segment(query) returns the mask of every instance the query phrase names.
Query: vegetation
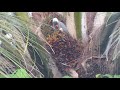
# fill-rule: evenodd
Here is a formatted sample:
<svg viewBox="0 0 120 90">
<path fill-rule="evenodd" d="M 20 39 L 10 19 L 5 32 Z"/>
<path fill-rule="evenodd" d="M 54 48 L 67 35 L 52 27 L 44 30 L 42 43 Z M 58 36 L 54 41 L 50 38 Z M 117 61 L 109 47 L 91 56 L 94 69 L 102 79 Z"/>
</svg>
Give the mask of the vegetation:
<svg viewBox="0 0 120 90">
<path fill-rule="evenodd" d="M 66 25 L 68 25 L 65 23 L 72 23 L 70 22 L 66 22 L 67 13 L 63 13 L 64 17 L 56 12 L 49 13 L 39 12 L 39 16 L 35 15 L 37 13 L 34 13 L 33 17 L 29 17 L 28 13 L 26 12 L 0 12 L 0 78 L 53 78 L 58 76 L 58 72 L 62 75 L 58 77 L 60 78 L 72 78 L 77 76 L 77 74 L 79 78 L 120 78 L 120 22 L 120 12 L 107 12 L 105 16 L 101 25 L 97 25 L 97 21 L 95 24 L 96 17 L 100 18 L 99 14 L 94 14 L 94 15 L 91 20 L 90 18 L 92 24 L 86 23 L 87 27 L 91 27 L 90 30 L 85 32 L 85 33 L 89 34 L 88 35 L 89 40 L 87 41 L 86 45 L 82 44 L 84 43 L 83 38 L 85 38 L 80 35 L 84 32 L 80 30 L 82 29 L 81 28 L 82 12 L 74 12 L 74 21 L 76 29 L 74 32 L 76 32 L 76 34 L 77 40 L 72 37 L 69 33 L 65 33 L 52 27 L 52 17 L 56 17 L 62 22 Z M 86 14 L 85 15 L 89 15 L 89 12 Z M 89 25 L 94 25 L 92 26 L 87 26 Z M 36 22 L 36 19 L 33 18 L 37 18 Z M 87 21 L 89 20 L 84 20 Z"/>
<path fill-rule="evenodd" d="M 24 21 L 20 19 L 15 16 L 11 16 L 6 13 L 0 13 L 0 28 L 1 32 L 0 35 L 0 39 L 2 42 L 0 49 L 1 57 L 0 55 L 0 60 L 1 60 L 5 60 L 3 64 L 2 61 L 0 65 L 2 65 L 0 69 L 0 73 L 6 77 L 7 74 L 10 74 L 5 70 L 8 68 L 8 71 L 13 74 L 14 68 L 17 69 L 21 68 L 26 70 L 29 74 L 30 77 L 48 77 L 49 71 L 46 64 L 47 64 L 48 57 L 47 57 L 49 53 L 48 52 L 43 46 L 42 42 L 39 40 L 37 36 L 33 33 L 28 25 Z M 2 32 L 10 33 L 12 36 L 11 40 L 7 39 L 3 33 Z M 46 75 L 42 73 L 39 69 L 40 69 L 47 73 Z M 40 57 L 38 61 L 39 61 L 39 64 L 36 62 L 36 58 L 37 58 Z M 11 67 L 12 71 L 10 72 L 9 68 L 8 67 Z M 32 56 L 29 51 L 32 50 Z M 38 56 L 38 57 L 35 56 L 39 55 Z M 35 64 L 37 63 L 38 65 Z M 39 66 L 39 68 L 37 67 Z"/>
<path fill-rule="evenodd" d="M 77 38 L 80 39 L 81 37 L 81 13 L 79 12 L 75 12 L 74 14 L 75 22 L 76 30 Z"/>
<path fill-rule="evenodd" d="M 25 69 L 19 69 L 17 70 L 11 74 L 6 75 L 6 77 L 11 78 L 30 78 L 29 74 L 27 73 Z M 3 75 L 1 75 L 0 78 L 5 78 L 5 76 Z"/>
<path fill-rule="evenodd" d="M 106 74 L 104 75 L 98 74 L 97 73 L 96 78 L 120 78 L 120 75 L 114 75 Z"/>
</svg>

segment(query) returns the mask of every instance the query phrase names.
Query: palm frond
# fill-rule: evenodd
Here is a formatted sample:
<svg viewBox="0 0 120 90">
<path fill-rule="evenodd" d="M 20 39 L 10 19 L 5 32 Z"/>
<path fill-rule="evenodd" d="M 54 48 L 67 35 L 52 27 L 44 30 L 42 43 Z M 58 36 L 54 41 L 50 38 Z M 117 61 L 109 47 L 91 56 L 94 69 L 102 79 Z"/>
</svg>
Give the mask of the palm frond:
<svg viewBox="0 0 120 90">
<path fill-rule="evenodd" d="M 48 61 L 49 57 L 49 52 L 44 48 L 43 44 L 39 39 L 31 30 L 30 25 L 33 25 L 28 23 L 20 19 L 16 16 L 13 16 L 3 12 L 1 12 L 0 15 L 0 40 L 2 43 L 0 47 L 0 54 L 3 56 L 0 56 L 1 57 L 0 60 L 4 57 L 7 62 L 11 62 L 16 68 L 22 68 L 26 70 L 30 75 L 32 77 L 45 77 L 44 72 L 41 72 L 36 65 L 36 62 L 40 61 L 43 68 L 40 68 L 44 71 L 48 73 L 49 72 L 49 68 L 45 68 L 48 67 L 46 62 Z M 28 47 L 32 47 L 33 50 L 34 48 L 34 56 L 39 55 L 40 59 L 37 61 L 35 61 L 35 58 L 30 53 L 28 49 L 30 48 Z M 6 36 L 1 32 L 3 31 L 7 33 L 10 33 L 12 35 L 12 39 L 8 39 L 4 37 Z M 1 71 L 0 69 L 1 73 L 2 71 L 1 75 L 2 74 L 4 73 L 6 76 L 6 73 L 2 72 L 6 70 Z M 36 75 L 32 73 L 37 73 L 37 75 Z"/>
<path fill-rule="evenodd" d="M 106 18 L 105 22 L 106 22 L 104 27 L 101 33 L 101 37 L 102 37 L 100 41 L 100 51 L 102 55 L 105 51 L 109 40 L 109 37 L 112 33 L 114 29 L 116 24 L 120 18 L 120 13 L 111 13 L 113 14 L 109 14 Z"/>
</svg>

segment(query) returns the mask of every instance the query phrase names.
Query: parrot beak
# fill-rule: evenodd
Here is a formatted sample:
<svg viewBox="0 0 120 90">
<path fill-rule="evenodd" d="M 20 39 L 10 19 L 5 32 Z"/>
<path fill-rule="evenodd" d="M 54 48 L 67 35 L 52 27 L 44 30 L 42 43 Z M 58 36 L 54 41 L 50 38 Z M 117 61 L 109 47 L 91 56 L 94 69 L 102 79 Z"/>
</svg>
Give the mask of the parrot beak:
<svg viewBox="0 0 120 90">
<path fill-rule="evenodd" d="M 59 26 L 57 25 L 56 24 L 55 29 L 59 29 Z"/>
</svg>

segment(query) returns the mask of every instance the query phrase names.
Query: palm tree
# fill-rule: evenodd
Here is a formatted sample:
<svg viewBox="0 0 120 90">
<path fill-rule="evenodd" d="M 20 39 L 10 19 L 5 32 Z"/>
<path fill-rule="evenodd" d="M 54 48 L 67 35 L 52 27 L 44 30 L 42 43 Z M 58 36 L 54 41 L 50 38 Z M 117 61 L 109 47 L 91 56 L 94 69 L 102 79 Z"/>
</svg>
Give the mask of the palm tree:
<svg viewBox="0 0 120 90">
<path fill-rule="evenodd" d="M 100 73 L 103 74 L 120 74 L 119 68 L 120 68 L 120 34 L 120 30 L 119 26 L 120 22 L 120 13 L 118 12 L 64 12 L 33 12 L 33 16 L 29 17 L 27 12 L 0 12 L 0 77 L 6 77 L 10 78 L 11 77 L 22 78 L 20 77 L 27 78 L 45 78 L 62 77 L 55 63 L 55 60 L 52 53 L 50 52 L 46 46 L 46 45 L 50 46 L 49 42 L 47 41 L 45 35 L 41 34 L 41 30 L 46 31 L 46 29 L 41 27 L 43 26 L 41 25 L 46 25 L 49 29 L 49 21 L 54 17 L 56 17 L 63 22 L 64 22 L 67 27 L 69 32 L 70 32 L 70 36 L 65 36 L 67 37 L 71 37 L 67 40 L 71 42 L 70 40 L 76 41 L 81 43 L 78 45 L 83 45 L 82 50 L 81 48 L 82 53 L 80 56 L 76 71 L 79 75 L 79 77 L 95 77 L 95 75 Z M 56 57 L 58 61 L 61 58 L 57 57 Z M 52 51 L 54 47 L 50 47 Z M 49 31 L 44 33 L 49 33 L 50 35 Z M 76 56 L 78 54 L 76 54 L 72 56 Z M 55 47 L 56 48 L 59 46 Z"/>
</svg>

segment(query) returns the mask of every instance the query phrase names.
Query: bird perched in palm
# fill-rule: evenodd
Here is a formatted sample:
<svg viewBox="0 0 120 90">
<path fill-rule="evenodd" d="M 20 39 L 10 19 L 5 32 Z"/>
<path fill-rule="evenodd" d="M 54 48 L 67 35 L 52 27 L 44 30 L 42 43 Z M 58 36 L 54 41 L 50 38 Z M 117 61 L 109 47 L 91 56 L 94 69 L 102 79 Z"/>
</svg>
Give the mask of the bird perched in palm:
<svg viewBox="0 0 120 90">
<path fill-rule="evenodd" d="M 69 33 L 67 28 L 64 23 L 60 21 L 56 18 L 53 18 L 52 21 L 52 26 L 56 29 L 61 30 L 63 32 Z"/>
</svg>

